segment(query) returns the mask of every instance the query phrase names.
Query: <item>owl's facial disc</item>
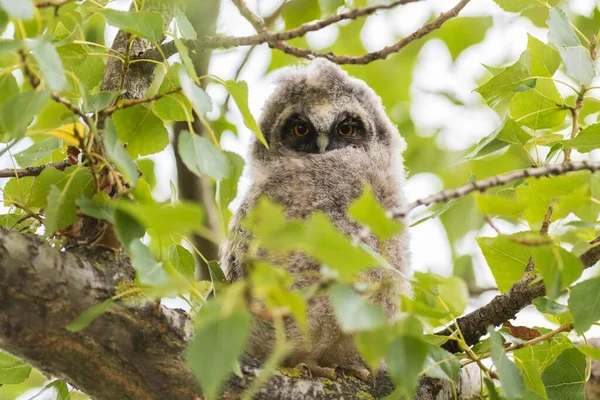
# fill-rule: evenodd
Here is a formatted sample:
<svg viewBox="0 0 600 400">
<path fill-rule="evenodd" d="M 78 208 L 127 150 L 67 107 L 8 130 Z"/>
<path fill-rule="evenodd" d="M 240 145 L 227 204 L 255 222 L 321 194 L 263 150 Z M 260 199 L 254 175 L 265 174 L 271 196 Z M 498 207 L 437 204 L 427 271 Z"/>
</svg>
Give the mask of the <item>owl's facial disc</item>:
<svg viewBox="0 0 600 400">
<path fill-rule="evenodd" d="M 320 115 L 317 121 L 313 121 L 301 113 L 295 113 L 288 117 L 281 130 L 281 142 L 283 146 L 299 153 L 320 154 L 347 147 L 365 147 L 368 141 L 366 128 L 360 117 L 354 114 L 347 112 L 342 112 L 337 114 Z"/>
</svg>

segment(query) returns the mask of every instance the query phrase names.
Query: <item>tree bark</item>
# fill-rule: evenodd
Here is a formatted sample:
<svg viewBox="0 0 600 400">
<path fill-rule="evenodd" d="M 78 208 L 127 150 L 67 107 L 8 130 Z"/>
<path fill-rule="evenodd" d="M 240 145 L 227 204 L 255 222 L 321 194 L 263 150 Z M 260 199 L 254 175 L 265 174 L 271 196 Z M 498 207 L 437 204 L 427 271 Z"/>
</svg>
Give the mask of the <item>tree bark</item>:
<svg viewBox="0 0 600 400">
<path fill-rule="evenodd" d="M 0 348 L 27 361 L 45 373 L 65 380 L 95 399 L 105 400 L 144 399 L 195 400 L 202 394 L 184 360 L 183 351 L 192 334 L 192 325 L 184 311 L 167 308 L 152 300 L 125 300 L 116 304 L 80 332 L 68 332 L 66 325 L 89 308 L 115 295 L 118 287 L 126 287 L 133 283 L 134 273 L 126 254 L 120 253 L 117 257 L 110 251 L 101 249 L 72 248 L 67 251 L 58 251 L 36 237 L 0 228 Z M 331 383 L 317 379 L 290 377 L 278 372 L 255 396 L 260 399 L 287 399 L 308 398 L 323 399 L 358 398 L 369 395 L 378 398 L 389 394 L 394 387 L 386 376 L 379 376 L 373 386 L 347 378 Z M 242 359 L 243 377 L 234 376 L 223 387 L 223 398 L 237 398 L 249 387 L 260 372 L 260 362 L 247 356 Z M 418 399 L 445 399 L 451 388 L 447 382 L 425 378 L 419 388 Z M 458 384 L 459 393 L 471 394 L 478 389 L 479 374 L 469 369 Z"/>
<path fill-rule="evenodd" d="M 214 188 L 209 180 L 198 177 L 184 165 L 178 151 L 176 151 L 179 133 L 188 129 L 187 122 L 177 122 L 174 127 L 174 145 L 178 179 L 179 195 L 181 199 L 196 202 L 202 204 L 206 213 L 205 226 L 209 229 L 214 230 L 219 228 L 218 216 L 214 201 Z M 213 36 L 216 32 L 216 22 L 219 14 L 220 0 L 205 2 L 190 2 L 187 9 L 186 14 L 200 37 Z M 196 53 L 190 55 L 194 64 L 198 76 L 203 76 L 207 74 L 212 53 L 212 49 L 199 49 Z M 219 248 L 216 244 L 198 235 L 193 235 L 193 243 L 208 260 L 214 260 L 218 259 Z M 210 279 L 208 266 L 200 261 L 199 279 Z M 197 134 L 204 134 L 204 128 L 196 117 L 193 125 Z M 206 80 L 202 80 L 201 86 L 206 89 Z"/>
</svg>

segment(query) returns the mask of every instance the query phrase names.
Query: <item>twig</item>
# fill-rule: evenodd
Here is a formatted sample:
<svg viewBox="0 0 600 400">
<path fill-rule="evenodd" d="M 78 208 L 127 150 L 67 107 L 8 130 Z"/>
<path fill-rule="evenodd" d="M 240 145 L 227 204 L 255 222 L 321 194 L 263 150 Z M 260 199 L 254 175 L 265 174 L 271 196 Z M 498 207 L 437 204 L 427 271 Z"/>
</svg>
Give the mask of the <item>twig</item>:
<svg viewBox="0 0 600 400">
<path fill-rule="evenodd" d="M 540 231 L 540 236 L 543 237 L 547 236 L 553 212 L 553 206 L 555 202 L 555 199 L 552 199 L 549 206 L 544 218 Z"/>
<path fill-rule="evenodd" d="M 578 120 L 580 111 L 583 107 L 584 95 L 587 89 L 583 84 L 581 89 L 578 93 L 577 99 L 576 100 L 575 107 L 570 108 L 571 113 L 572 117 L 572 128 L 570 138 L 572 141 L 576 137 L 579 132 L 579 125 Z M 571 149 L 564 149 L 564 162 L 570 162 Z"/>
<path fill-rule="evenodd" d="M 153 96 L 147 98 L 137 99 L 125 101 L 116 105 L 111 106 L 100 112 L 100 116 L 107 117 L 111 115 L 116 111 L 132 107 L 136 105 L 148 103 L 158 100 L 169 95 L 177 93 L 182 90 L 181 86 L 166 92 L 157 94 Z"/>
<path fill-rule="evenodd" d="M 318 21 L 305 24 L 297 28 L 281 32 L 269 32 L 264 21 L 245 6 L 242 0 L 233 0 L 241 14 L 251 23 L 258 33 L 252 36 L 242 37 L 223 36 L 207 37 L 197 40 L 184 42 L 189 48 L 226 48 L 255 45 L 267 43 L 271 46 L 294 56 L 305 58 L 325 57 L 339 64 L 366 64 L 377 59 L 384 59 L 390 54 L 398 51 L 409 43 L 427 34 L 431 31 L 438 28 L 448 19 L 453 17 L 464 7 L 470 0 L 463 0 L 456 7 L 407 37 L 401 40 L 393 46 L 389 46 L 378 52 L 370 53 L 360 57 L 344 56 L 336 56 L 330 53 L 324 54 L 291 46 L 283 41 L 303 36 L 308 32 L 320 30 L 330 25 L 343 20 L 349 20 L 370 15 L 379 10 L 390 9 L 400 5 L 416 2 L 423 0 L 397 0 L 387 4 L 380 4 L 362 8 L 358 8 Z M 167 58 L 178 52 L 173 41 L 162 46 L 162 51 Z M 155 60 L 160 54 L 155 50 L 150 50 L 137 57 L 141 59 L 150 59 Z"/>
<path fill-rule="evenodd" d="M 419 199 L 402 207 L 394 209 L 389 212 L 389 217 L 400 219 L 406 217 L 410 211 L 422 205 L 429 205 L 447 201 L 452 199 L 459 198 L 476 191 L 483 192 L 491 188 L 524 178 L 563 175 L 572 172 L 587 170 L 594 172 L 600 170 L 600 162 L 581 161 L 579 162 L 569 162 L 560 164 L 556 164 L 510 172 L 479 181 L 472 182 L 455 189 L 447 189 L 425 198 Z"/>
<path fill-rule="evenodd" d="M 240 13 L 245 19 L 249 21 L 256 31 L 260 33 L 268 31 L 264 22 L 260 17 L 247 7 L 245 0 L 231 0 L 238 9 Z"/>
<path fill-rule="evenodd" d="M 502 235 L 502 233 L 493 220 L 489 215 L 487 215 L 484 217 L 486 220 L 486 221 L 490 226 L 498 235 Z"/>
<path fill-rule="evenodd" d="M 291 46 L 281 42 L 270 43 L 270 46 L 274 47 L 288 54 L 298 57 L 311 59 L 319 57 L 327 59 L 337 64 L 367 64 L 377 60 L 381 60 L 385 59 L 390 55 L 398 52 L 410 43 L 425 36 L 435 30 L 439 28 L 448 20 L 457 16 L 462 9 L 468 4 L 470 0 L 461 0 L 455 7 L 446 12 L 441 14 L 438 18 L 420 28 L 408 36 L 400 40 L 394 44 L 386 47 L 381 50 L 373 52 L 360 56 L 340 56 L 330 53 L 319 53 L 311 50 L 301 49 Z"/>
<path fill-rule="evenodd" d="M 34 5 L 38 8 L 45 8 L 52 7 L 59 8 L 69 3 L 75 2 L 77 0 L 59 0 L 57 1 L 49 1 L 37 3 Z"/>
<path fill-rule="evenodd" d="M 470 346 L 477 343 L 481 337 L 486 334 L 488 325 L 497 326 L 510 319 L 514 318 L 517 313 L 527 306 L 531 304 L 534 299 L 544 296 L 546 292 L 543 282 L 538 276 L 528 276 L 516 283 L 506 292 L 497 296 L 489 303 L 460 318 L 453 322 L 445 329 L 435 334 L 442 336 L 451 336 L 455 331 L 454 326 L 458 325 L 466 344 Z M 600 236 L 589 243 L 594 246 L 579 257 L 585 268 L 590 268 L 600 260 Z M 449 340 L 441 346 L 448 351 L 453 353 L 461 350 L 455 340 Z"/>
<path fill-rule="evenodd" d="M 565 332 L 570 332 L 573 328 L 572 324 L 568 324 L 559 326 L 559 327 L 552 331 L 534 338 L 528 341 L 514 344 L 504 349 L 505 352 L 509 352 L 513 351 L 529 346 L 533 346 L 539 343 L 550 340 L 560 333 Z M 472 359 L 462 363 L 461 367 L 468 365 L 476 361 Z M 489 353 L 484 353 L 478 357 L 480 360 L 489 357 Z"/>
<path fill-rule="evenodd" d="M 67 99 L 59 95 L 59 93 L 53 91 L 51 94 L 51 98 L 58 103 L 63 105 L 71 111 L 83 119 L 86 124 L 93 130 L 93 122 L 82 110 Z M 27 54 L 25 50 L 21 49 L 19 52 L 24 74 L 28 79 L 31 85 L 34 89 L 38 88 L 41 83 L 39 79 L 31 69 L 27 60 Z"/>
<path fill-rule="evenodd" d="M 67 167 L 71 165 L 68 160 L 64 160 L 59 162 L 46 164 L 39 166 L 23 168 L 24 169 L 6 169 L 0 170 L 0 178 L 24 177 L 35 176 L 39 176 L 44 169 L 51 167 L 55 168 L 59 170 L 63 170 Z"/>
</svg>

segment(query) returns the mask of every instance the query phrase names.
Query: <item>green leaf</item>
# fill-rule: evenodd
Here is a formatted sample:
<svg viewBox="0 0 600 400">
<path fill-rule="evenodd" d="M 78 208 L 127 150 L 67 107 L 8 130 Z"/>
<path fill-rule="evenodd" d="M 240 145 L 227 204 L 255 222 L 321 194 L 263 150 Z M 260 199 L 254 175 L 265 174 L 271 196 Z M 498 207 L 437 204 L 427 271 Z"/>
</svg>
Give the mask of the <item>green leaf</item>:
<svg viewBox="0 0 600 400">
<path fill-rule="evenodd" d="M 235 153 L 225 151 L 224 153 L 228 159 L 230 164 L 232 167 L 232 171 L 227 178 L 220 181 L 219 184 L 219 189 L 217 192 L 218 204 L 221 215 L 223 230 L 226 234 L 230 233 L 228 227 L 232 214 L 229 208 L 229 204 L 236 198 L 237 194 L 238 183 L 244 167 L 244 159 Z"/>
<path fill-rule="evenodd" d="M 574 139 L 566 140 L 560 142 L 564 148 L 571 149 L 575 149 L 580 152 L 587 153 L 599 148 L 600 148 L 600 124 L 592 124 L 587 127 L 578 133 Z"/>
<path fill-rule="evenodd" d="M 494 0 L 500 7 L 506 11 L 511 12 L 519 12 L 529 8 L 537 6 L 541 4 L 545 4 L 545 2 L 541 0 Z"/>
<path fill-rule="evenodd" d="M 183 276 L 191 281 L 195 280 L 195 273 L 196 267 L 194 258 L 192 254 L 186 249 L 180 245 L 174 244 L 169 249 L 169 261 L 174 268 Z"/>
<path fill-rule="evenodd" d="M 187 131 L 182 131 L 179 136 L 178 149 L 180 155 L 183 162 L 189 170 L 200 176 L 208 176 L 216 180 L 222 180 L 228 177 L 232 171 L 232 167 L 227 157 L 224 152 L 216 148 L 212 142 L 208 139 L 199 135 L 193 134 Z"/>
<path fill-rule="evenodd" d="M 0 132 L 5 133 L 4 141 L 21 138 L 24 135 L 27 128 L 31 123 L 36 115 L 41 111 L 49 99 L 49 94 L 47 90 L 36 91 L 30 90 L 17 95 L 6 101 L 0 109 Z"/>
<path fill-rule="evenodd" d="M 71 395 L 70 397 L 69 389 L 66 382 L 65 382 L 61 380 L 56 380 L 46 385 L 45 389 L 53 389 L 56 393 L 56 400 L 70 400 Z"/>
<path fill-rule="evenodd" d="M 144 236 L 145 232 L 145 228 L 135 219 L 129 214 L 116 208 L 114 211 L 115 231 L 116 236 L 123 245 L 125 249 L 129 251 L 132 244 L 133 243 Z"/>
<path fill-rule="evenodd" d="M 459 376 L 461 365 L 459 359 L 455 356 L 438 346 L 429 344 L 428 347 L 427 357 L 424 369 L 424 374 L 432 378 L 443 379 L 454 382 Z"/>
<path fill-rule="evenodd" d="M 186 96 L 181 93 L 175 93 L 165 96 L 154 102 L 153 109 L 157 116 L 163 120 L 172 121 L 185 121 L 192 116 L 192 105 Z M 182 64 L 176 63 L 169 68 L 158 90 L 157 94 L 163 94 L 173 90 L 180 86 L 179 79 L 180 70 L 182 69 Z"/>
<path fill-rule="evenodd" d="M 525 386 L 528 390 L 527 394 L 523 398 L 528 398 L 532 397 L 532 400 L 536 399 L 537 396 L 542 399 L 548 399 L 547 394 L 541 376 L 541 368 L 539 362 L 534 359 L 530 359 L 522 361 L 515 357 L 515 362 L 523 374 Z"/>
<path fill-rule="evenodd" d="M 402 230 L 402 223 L 388 217 L 386 208 L 382 207 L 378 200 L 369 186 L 365 186 L 362 194 L 359 198 L 352 202 L 348 209 L 348 215 L 355 220 L 368 227 L 380 240 L 387 240 L 391 238 Z"/>
<path fill-rule="evenodd" d="M 519 218 L 526 206 L 512 198 L 496 195 L 477 195 L 476 198 L 477 209 L 481 214 L 502 216 L 515 218 Z"/>
<path fill-rule="evenodd" d="M 554 299 L 558 297 L 563 290 L 580 277 L 583 271 L 583 265 L 580 259 L 560 246 L 535 246 L 531 248 L 531 252 L 536 264 L 537 269 L 541 272 L 546 288 L 546 292 L 549 299 Z"/>
<path fill-rule="evenodd" d="M 91 112 L 99 112 L 109 107 L 114 101 L 120 93 L 118 92 L 100 92 L 92 95 L 87 94 L 83 95 L 84 102 L 83 107 L 84 112 L 88 113 Z"/>
<path fill-rule="evenodd" d="M 215 282 L 226 283 L 227 281 L 223 271 L 220 267 L 218 262 L 216 261 L 209 261 L 208 266 L 212 281 Z"/>
<path fill-rule="evenodd" d="M 533 300 L 533 304 L 539 312 L 553 315 L 557 315 L 563 313 L 567 311 L 567 307 L 553 300 L 551 300 L 546 297 L 542 297 Z"/>
<path fill-rule="evenodd" d="M 54 152 L 62 147 L 62 143 L 61 140 L 54 138 L 48 138 L 32 145 L 21 152 L 14 155 L 15 159 L 21 167 L 28 167 L 34 165 L 47 158 Z"/>
<path fill-rule="evenodd" d="M 20 93 L 19 86 L 16 79 L 12 73 L 7 73 L 0 76 L 0 93 L 3 93 L 3 96 L 0 97 L 0 109 L 5 102 L 14 96 L 18 95 Z"/>
<path fill-rule="evenodd" d="M 84 61 L 74 70 L 74 73 L 77 77 L 82 85 L 86 88 L 90 90 L 94 89 L 95 87 L 99 85 L 102 79 L 105 67 L 104 61 L 99 57 L 86 57 Z"/>
<path fill-rule="evenodd" d="M 342 279 L 347 281 L 353 279 L 356 273 L 376 266 L 380 263 L 373 256 L 364 250 L 353 246 L 349 238 L 337 230 L 330 220 L 323 213 L 315 213 L 310 218 L 305 228 L 305 238 L 304 242 L 299 244 L 306 252 L 320 262 L 337 271 Z"/>
<path fill-rule="evenodd" d="M 561 61 L 560 54 L 555 49 L 532 36 L 528 34 L 528 45 L 527 47 L 530 58 L 531 66 L 531 74 L 535 76 L 539 76 L 552 77 L 560 65 Z"/>
<path fill-rule="evenodd" d="M 37 208 L 41 208 L 45 206 L 48 193 L 52 184 L 61 187 L 66 178 L 66 174 L 64 172 L 60 171 L 53 167 L 49 167 L 44 169 L 38 177 L 34 181 L 32 180 L 31 194 L 27 203 L 30 207 Z"/>
<path fill-rule="evenodd" d="M 575 348 L 564 350 L 558 357 L 543 373 L 542 377 L 549 400 L 562 400 L 566 399 L 573 400 L 585 400 L 585 383 L 586 359 L 584 355 Z"/>
<path fill-rule="evenodd" d="M 9 384 L 18 384 L 24 382 L 29 378 L 32 368 L 31 366 L 7 353 L 0 352 L 0 385 Z"/>
<path fill-rule="evenodd" d="M 410 336 L 397 338 L 389 348 L 387 359 L 388 363 L 388 369 L 393 381 L 396 386 L 396 390 L 408 398 L 413 398 L 418 381 L 418 377 L 425 363 L 429 347 L 427 343 L 417 338 Z"/>
<path fill-rule="evenodd" d="M 285 24 L 285 28 L 288 29 L 296 27 L 306 22 L 319 19 L 321 15 L 320 10 L 319 0 L 292 0 L 287 2 L 282 9 L 282 13 Z"/>
<path fill-rule="evenodd" d="M 500 292 L 502 293 L 509 289 L 512 285 L 521 279 L 530 257 L 528 250 L 523 246 L 516 243 L 504 237 L 481 237 L 476 239 L 486 260 L 491 270 Z"/>
<path fill-rule="evenodd" d="M 179 71 L 179 81 L 183 91 L 191 103 L 197 114 L 201 116 L 205 115 L 208 112 L 212 111 L 213 108 L 211 100 L 207 93 L 199 86 L 186 74 L 185 70 L 180 68 Z"/>
<path fill-rule="evenodd" d="M 52 185 L 49 191 L 46 203 L 44 224 L 46 228 L 47 235 L 51 236 L 57 231 L 65 228 L 69 226 L 77 220 L 75 204 L 65 201 L 65 198 L 60 190 L 56 186 Z"/>
<path fill-rule="evenodd" d="M 592 324 L 600 320 L 600 277 L 595 277 L 584 281 L 576 285 L 572 288 L 568 303 L 569 309 L 573 316 L 573 326 L 578 333 L 582 334 L 589 330 Z"/>
<path fill-rule="evenodd" d="M 115 222 L 115 213 L 113 209 L 108 205 L 109 201 L 108 197 L 103 191 L 94 195 L 92 199 L 86 197 L 82 197 L 77 200 L 76 203 L 82 213 L 83 213 L 94 218 L 101 219 L 108 221 L 114 224 Z"/>
<path fill-rule="evenodd" d="M 154 41 L 160 41 L 163 36 L 163 31 L 164 19 L 162 14 L 157 12 L 127 12 L 104 8 L 99 11 L 105 16 L 108 24 L 114 26 L 132 34 Z"/>
<path fill-rule="evenodd" d="M 197 34 L 193 26 L 183 11 L 179 10 L 175 10 L 175 19 L 178 28 L 184 39 L 189 40 L 197 40 Z"/>
<path fill-rule="evenodd" d="M 89 308 L 77 317 L 67 325 L 66 329 L 71 332 L 79 332 L 85 328 L 96 319 L 104 313 L 108 311 L 114 304 L 114 302 L 111 298 L 104 301 L 93 306 Z"/>
<path fill-rule="evenodd" d="M 432 325 L 441 325 L 453 319 L 458 315 L 461 315 L 468 303 L 469 295 L 468 289 L 464 281 L 460 278 L 455 276 L 445 277 L 434 274 L 427 274 L 415 271 L 413 283 L 414 296 L 411 298 L 405 298 L 402 303 L 402 309 L 407 312 L 427 318 L 429 318 Z"/>
<path fill-rule="evenodd" d="M 218 302 L 214 300 L 204 306 L 197 325 L 193 338 L 185 352 L 187 361 L 194 375 L 200 384 L 203 393 L 209 400 L 216 399 L 221 383 L 229 374 L 242 351 L 246 343 L 250 330 L 251 317 L 246 309 L 235 309 L 229 312 L 224 311 Z"/>
<path fill-rule="evenodd" d="M 189 76 L 195 83 L 199 79 L 196 72 L 193 61 L 191 59 L 189 54 L 189 50 L 183 42 L 178 38 L 174 38 L 173 40 L 176 46 L 178 52 L 181 58 L 181 60 Z"/>
<path fill-rule="evenodd" d="M 375 329 L 382 327 L 386 322 L 386 316 L 382 309 L 366 300 L 348 285 L 336 284 L 331 287 L 330 292 L 330 298 L 334 309 L 343 331 L 348 333 L 357 332 Z"/>
<path fill-rule="evenodd" d="M 134 240 L 130 245 L 128 250 L 131 254 L 131 263 L 136 272 L 137 281 L 142 285 L 156 286 L 164 284 L 168 282 L 169 278 L 163 266 L 162 262 L 157 261 L 148 247 L 138 240 Z"/>
<path fill-rule="evenodd" d="M 32 20 L 34 17 L 34 6 L 32 0 L 0 0 L 0 7 L 4 9 L 9 15 L 15 18 L 25 20 Z"/>
<path fill-rule="evenodd" d="M 230 80 L 225 82 L 225 87 L 235 102 L 243 117 L 245 126 L 253 132 L 262 144 L 263 143 L 268 149 L 268 145 L 259 127 L 251 113 L 248 104 L 248 87 L 246 81 L 236 81 Z"/>
<path fill-rule="evenodd" d="M 112 161 L 132 187 L 136 185 L 139 177 L 136 165 L 128 154 L 118 139 L 115 126 L 111 118 L 108 118 L 105 122 L 105 127 L 103 136 L 106 153 L 110 161 Z"/>
<path fill-rule="evenodd" d="M 500 103 L 501 100 L 507 96 L 514 95 L 514 89 L 527 79 L 530 75 L 527 67 L 520 62 L 520 60 L 514 64 L 506 68 L 501 72 L 493 77 L 487 82 L 475 89 L 485 100 L 490 107 L 493 107 Z"/>
<path fill-rule="evenodd" d="M 600 360 L 600 349 L 594 347 L 583 345 L 577 347 L 578 350 L 587 356 L 588 356 L 596 360 Z"/>
<path fill-rule="evenodd" d="M 40 71 L 45 79 L 46 83 L 51 90 L 59 92 L 67 87 L 67 81 L 61 60 L 56 50 L 52 44 L 46 41 L 44 41 L 33 48 L 33 55 L 39 65 Z"/>
<path fill-rule="evenodd" d="M 93 189 L 93 178 L 91 172 L 85 168 L 79 168 L 66 175 L 58 184 L 51 183 L 49 187 L 44 209 L 45 211 L 45 218 L 44 222 L 46 229 L 46 235 L 52 235 L 57 231 L 68 227 L 79 219 L 76 214 L 77 209 L 76 204 L 76 200 L 83 195 L 87 197 L 91 196 Z"/>
<path fill-rule="evenodd" d="M 519 370 L 513 362 L 509 360 L 504 350 L 501 335 L 491 327 L 488 327 L 488 333 L 490 334 L 491 352 L 491 357 L 500 379 L 503 390 L 507 397 L 512 398 L 519 398 L 525 390 L 524 380 Z"/>
<path fill-rule="evenodd" d="M 547 80 L 539 80 L 534 89 L 519 93 L 514 97 L 510 104 L 510 112 L 512 117 L 521 124 L 535 130 L 540 129 L 553 128 L 563 123 L 568 111 L 561 107 L 564 102 L 553 81 Z"/>
<path fill-rule="evenodd" d="M 148 184 L 152 190 L 156 185 L 155 164 L 153 160 L 149 159 L 138 159 L 137 162 L 137 169 L 142 173 L 142 177 Z"/>
<path fill-rule="evenodd" d="M 117 111 L 113 115 L 113 121 L 117 131 L 118 138 L 123 142 L 128 144 L 126 150 L 134 159 L 141 155 L 147 155 L 159 152 L 165 148 L 169 142 L 168 133 L 162 121 L 152 113 L 152 111 L 142 105 L 136 105 L 136 106 Z"/>
<path fill-rule="evenodd" d="M 201 207 L 197 203 L 181 202 L 174 205 L 168 204 L 163 205 L 150 201 L 146 201 L 135 203 L 126 199 L 121 199 L 113 203 L 114 207 L 119 210 L 125 212 L 135 219 L 140 224 L 163 239 L 171 238 L 174 234 L 185 235 L 189 233 L 198 231 L 201 227 L 204 218 L 204 214 Z"/>
<path fill-rule="evenodd" d="M 394 339 L 394 335 L 388 327 L 385 326 L 380 328 L 372 330 L 358 332 L 354 334 L 356 346 L 361 356 L 369 366 L 373 372 L 377 371 L 381 362 L 387 354 L 389 346 Z"/>
<path fill-rule="evenodd" d="M 9 179 L 3 190 L 3 199 L 5 207 L 11 207 L 14 203 L 22 205 L 29 205 L 31 194 L 31 190 L 34 184 L 34 177 L 28 177 L 16 178 L 17 177 Z"/>
<path fill-rule="evenodd" d="M 583 46 L 580 40 L 564 12 L 560 8 L 554 7 L 550 11 L 548 22 L 549 31 L 548 36 L 549 40 L 557 47 L 562 59 L 567 73 L 582 85 L 590 85 L 596 74 L 594 63 L 587 48 Z"/>
</svg>

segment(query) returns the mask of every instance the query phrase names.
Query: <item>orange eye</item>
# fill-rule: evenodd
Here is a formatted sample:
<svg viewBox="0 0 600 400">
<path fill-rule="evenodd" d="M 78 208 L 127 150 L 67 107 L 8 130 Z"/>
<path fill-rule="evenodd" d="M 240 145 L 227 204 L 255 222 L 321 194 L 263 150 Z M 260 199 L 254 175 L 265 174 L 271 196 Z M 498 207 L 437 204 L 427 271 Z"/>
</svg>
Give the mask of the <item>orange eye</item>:
<svg viewBox="0 0 600 400">
<path fill-rule="evenodd" d="M 338 127 L 338 133 L 343 136 L 351 136 L 354 132 L 354 127 L 350 125 L 340 125 L 342 126 Z"/>
<path fill-rule="evenodd" d="M 294 126 L 294 134 L 299 137 L 302 137 L 307 135 L 310 131 L 308 127 L 304 124 L 300 123 Z"/>
</svg>

